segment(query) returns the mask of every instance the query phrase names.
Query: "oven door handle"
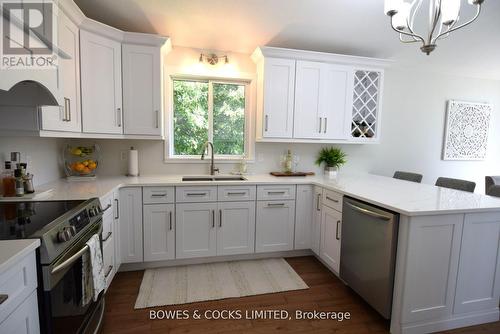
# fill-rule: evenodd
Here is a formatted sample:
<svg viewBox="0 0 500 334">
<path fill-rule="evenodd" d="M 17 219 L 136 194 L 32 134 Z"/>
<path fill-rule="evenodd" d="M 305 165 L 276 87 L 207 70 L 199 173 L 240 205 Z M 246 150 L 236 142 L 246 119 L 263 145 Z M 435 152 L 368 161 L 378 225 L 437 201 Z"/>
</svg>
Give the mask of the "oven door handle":
<svg viewBox="0 0 500 334">
<path fill-rule="evenodd" d="M 89 246 L 85 245 L 85 246 L 65 261 L 52 269 L 51 274 L 54 274 L 66 268 L 72 264 L 80 258 L 83 254 L 89 250 Z"/>
</svg>

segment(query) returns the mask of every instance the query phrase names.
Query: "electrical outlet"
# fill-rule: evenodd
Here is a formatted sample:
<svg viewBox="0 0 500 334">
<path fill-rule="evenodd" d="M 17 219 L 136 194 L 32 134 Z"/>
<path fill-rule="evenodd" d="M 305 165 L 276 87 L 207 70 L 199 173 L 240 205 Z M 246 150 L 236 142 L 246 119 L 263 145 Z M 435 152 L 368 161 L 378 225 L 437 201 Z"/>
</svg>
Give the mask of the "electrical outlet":
<svg viewBox="0 0 500 334">
<path fill-rule="evenodd" d="M 257 157 L 257 161 L 262 162 L 264 161 L 264 154 L 262 153 L 258 153 Z"/>
<path fill-rule="evenodd" d="M 128 151 L 121 151 L 120 154 L 120 158 L 122 161 L 127 160 Z"/>
</svg>

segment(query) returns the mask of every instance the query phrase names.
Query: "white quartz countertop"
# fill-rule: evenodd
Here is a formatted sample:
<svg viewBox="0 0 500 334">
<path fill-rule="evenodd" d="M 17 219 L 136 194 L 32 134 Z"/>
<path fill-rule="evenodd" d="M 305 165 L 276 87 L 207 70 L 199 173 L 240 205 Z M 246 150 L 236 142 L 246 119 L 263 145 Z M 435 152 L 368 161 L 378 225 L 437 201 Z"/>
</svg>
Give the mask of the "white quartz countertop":
<svg viewBox="0 0 500 334">
<path fill-rule="evenodd" d="M 100 177 L 92 181 L 69 181 L 63 179 L 37 187 L 37 194 L 29 199 L 24 198 L 0 199 L 0 201 L 13 200 L 83 200 L 95 197 L 103 197 L 118 188 L 129 186 L 182 186 L 205 185 L 278 184 L 313 184 L 365 201 L 408 216 L 457 213 L 500 211 L 500 198 L 449 189 L 426 184 L 421 184 L 370 174 L 355 174 L 339 173 L 337 179 L 333 180 L 319 176 L 297 177 L 277 177 L 269 175 L 248 175 L 246 181 L 182 181 L 182 175 L 154 175 L 135 177 Z"/>
<path fill-rule="evenodd" d="M 12 266 L 29 253 L 33 251 L 40 246 L 40 239 L 29 239 L 19 240 L 15 240 L 6 240 L 0 241 L 0 273 L 2 273 Z"/>
</svg>

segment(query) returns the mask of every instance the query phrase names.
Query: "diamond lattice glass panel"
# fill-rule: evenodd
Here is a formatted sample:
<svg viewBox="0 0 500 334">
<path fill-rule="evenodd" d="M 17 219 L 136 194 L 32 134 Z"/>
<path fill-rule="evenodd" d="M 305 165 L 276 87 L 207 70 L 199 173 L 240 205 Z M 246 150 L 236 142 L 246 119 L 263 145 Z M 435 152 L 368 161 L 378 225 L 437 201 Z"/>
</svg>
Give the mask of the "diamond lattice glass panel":
<svg viewBox="0 0 500 334">
<path fill-rule="evenodd" d="M 351 129 L 351 137 L 362 138 L 372 138 L 376 136 L 376 125 L 378 114 L 378 101 L 380 76 L 380 72 L 358 70 L 354 73 L 353 105 Z"/>
</svg>

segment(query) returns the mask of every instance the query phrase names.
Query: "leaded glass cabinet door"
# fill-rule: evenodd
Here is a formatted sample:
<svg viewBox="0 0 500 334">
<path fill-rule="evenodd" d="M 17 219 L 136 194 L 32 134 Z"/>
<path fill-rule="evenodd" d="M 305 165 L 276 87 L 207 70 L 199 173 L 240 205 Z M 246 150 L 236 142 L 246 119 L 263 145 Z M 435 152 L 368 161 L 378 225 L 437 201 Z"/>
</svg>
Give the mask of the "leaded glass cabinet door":
<svg viewBox="0 0 500 334">
<path fill-rule="evenodd" d="M 381 98 L 382 88 L 383 72 L 379 70 L 373 70 L 355 69 L 353 81 L 353 94 L 352 113 L 350 119 L 350 124 L 348 128 L 348 138 L 353 141 L 367 142 L 378 141 L 380 134 Z"/>
</svg>

